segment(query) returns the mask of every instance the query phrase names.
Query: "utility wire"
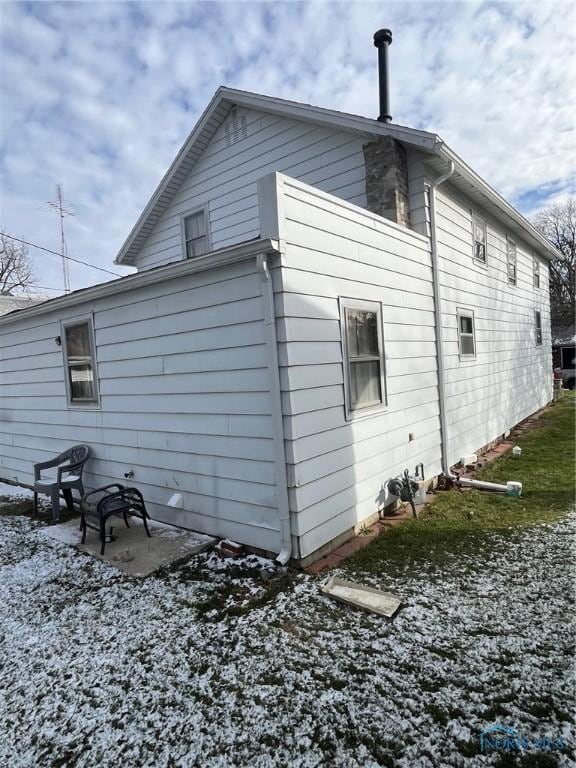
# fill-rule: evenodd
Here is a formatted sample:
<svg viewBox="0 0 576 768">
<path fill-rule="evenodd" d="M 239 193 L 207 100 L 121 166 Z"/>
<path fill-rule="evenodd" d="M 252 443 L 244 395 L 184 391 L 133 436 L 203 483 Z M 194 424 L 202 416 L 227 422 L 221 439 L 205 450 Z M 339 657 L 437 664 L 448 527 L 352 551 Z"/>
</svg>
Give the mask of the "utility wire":
<svg viewBox="0 0 576 768">
<path fill-rule="evenodd" d="M 115 276 L 122 277 L 122 274 L 103 268 L 97 266 L 81 260 L 56 252 L 44 247 L 4 233 L 1 234 L 10 239 L 51 254 L 92 268 Z"/>
</svg>

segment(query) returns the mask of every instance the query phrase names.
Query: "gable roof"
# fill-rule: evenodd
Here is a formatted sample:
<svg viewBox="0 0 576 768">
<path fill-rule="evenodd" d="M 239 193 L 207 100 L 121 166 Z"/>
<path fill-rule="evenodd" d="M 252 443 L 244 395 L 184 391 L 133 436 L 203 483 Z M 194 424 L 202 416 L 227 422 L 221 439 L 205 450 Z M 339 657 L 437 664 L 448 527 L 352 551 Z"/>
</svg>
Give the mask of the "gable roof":
<svg viewBox="0 0 576 768">
<path fill-rule="evenodd" d="M 428 155 L 427 164 L 440 175 L 451 161 L 455 169 L 450 182 L 497 219 L 545 258 L 552 259 L 559 256 L 552 245 L 536 230 L 534 226 L 477 174 L 436 134 L 333 110 L 220 86 L 169 168 L 138 219 L 115 259 L 115 264 L 132 264 L 148 236 L 218 129 L 223 123 L 234 105 L 275 114 L 364 136 L 390 136 Z"/>
</svg>

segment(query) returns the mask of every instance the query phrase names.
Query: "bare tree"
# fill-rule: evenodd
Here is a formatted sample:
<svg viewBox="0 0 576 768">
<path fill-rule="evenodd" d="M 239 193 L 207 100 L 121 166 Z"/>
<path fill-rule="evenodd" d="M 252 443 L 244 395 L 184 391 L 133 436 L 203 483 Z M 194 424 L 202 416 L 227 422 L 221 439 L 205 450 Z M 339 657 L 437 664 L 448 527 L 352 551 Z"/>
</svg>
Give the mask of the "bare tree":
<svg viewBox="0 0 576 768">
<path fill-rule="evenodd" d="M 10 295 L 18 289 L 28 291 L 34 279 L 33 266 L 26 246 L 10 238 L 4 230 L 0 228 L 0 295 Z"/>
<path fill-rule="evenodd" d="M 550 263 L 550 292 L 552 325 L 557 327 L 573 324 L 575 320 L 576 310 L 576 199 L 570 198 L 565 203 L 552 206 L 543 210 L 535 216 L 534 223 L 537 228 L 555 247 L 562 255 Z"/>
</svg>

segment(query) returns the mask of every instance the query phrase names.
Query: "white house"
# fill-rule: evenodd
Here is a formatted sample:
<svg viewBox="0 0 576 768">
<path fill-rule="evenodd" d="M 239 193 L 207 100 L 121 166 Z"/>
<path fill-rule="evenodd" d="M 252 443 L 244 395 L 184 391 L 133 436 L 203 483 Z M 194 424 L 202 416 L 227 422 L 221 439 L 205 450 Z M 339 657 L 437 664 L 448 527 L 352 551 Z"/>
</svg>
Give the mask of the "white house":
<svg viewBox="0 0 576 768">
<path fill-rule="evenodd" d="M 386 503 L 386 481 L 422 461 L 429 479 L 499 436 L 552 399 L 548 263 L 556 253 L 545 239 L 436 135 L 380 121 L 220 87 L 118 253 L 116 263 L 135 265 L 138 273 L 0 317 L 0 477 L 30 484 L 33 464 L 81 441 L 93 449 L 86 482 L 92 488 L 123 479 L 132 471 L 154 517 L 279 554 L 280 560 L 310 561 L 344 539 Z M 179 509 L 167 505 L 175 492 L 183 498 Z"/>
</svg>

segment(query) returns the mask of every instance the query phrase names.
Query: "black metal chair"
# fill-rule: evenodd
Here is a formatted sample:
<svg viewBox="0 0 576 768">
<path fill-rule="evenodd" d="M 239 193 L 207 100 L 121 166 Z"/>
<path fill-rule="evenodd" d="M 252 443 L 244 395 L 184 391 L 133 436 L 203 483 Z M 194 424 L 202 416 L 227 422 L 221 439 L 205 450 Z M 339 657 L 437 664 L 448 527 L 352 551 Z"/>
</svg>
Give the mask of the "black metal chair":
<svg viewBox="0 0 576 768">
<path fill-rule="evenodd" d="M 58 521 L 60 517 L 60 490 L 63 495 L 69 511 L 74 511 L 72 490 L 77 489 L 81 497 L 85 494 L 82 479 L 84 466 L 90 455 L 90 448 L 86 445 L 76 445 L 48 461 L 34 464 L 34 479 L 33 514 L 37 515 L 38 499 L 38 493 L 51 496 L 52 512 L 52 521 Z M 51 468 L 57 468 L 56 475 L 49 475 L 42 478 L 42 471 Z"/>
<path fill-rule="evenodd" d="M 125 487 L 119 484 L 110 484 L 84 495 L 80 503 L 82 539 L 80 543 L 85 544 L 87 528 L 99 531 L 101 546 L 100 554 L 104 556 L 105 546 L 107 541 L 106 524 L 111 516 L 123 517 L 126 527 L 130 527 L 128 521 L 128 515 L 142 519 L 147 536 L 151 537 L 147 522 L 149 518 L 142 494 L 138 489 L 131 487 Z M 113 540 L 111 527 L 108 542 Z"/>
</svg>

